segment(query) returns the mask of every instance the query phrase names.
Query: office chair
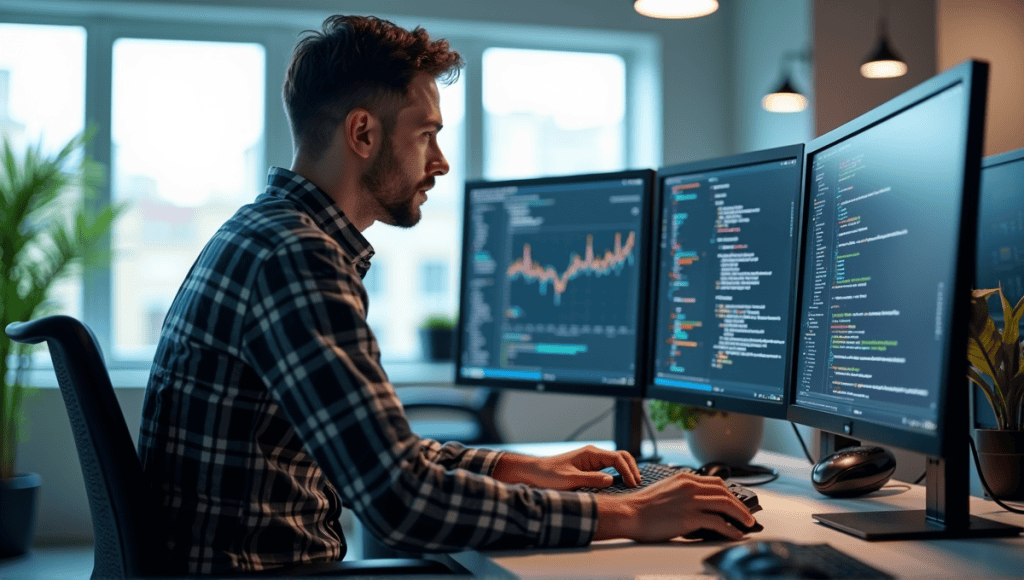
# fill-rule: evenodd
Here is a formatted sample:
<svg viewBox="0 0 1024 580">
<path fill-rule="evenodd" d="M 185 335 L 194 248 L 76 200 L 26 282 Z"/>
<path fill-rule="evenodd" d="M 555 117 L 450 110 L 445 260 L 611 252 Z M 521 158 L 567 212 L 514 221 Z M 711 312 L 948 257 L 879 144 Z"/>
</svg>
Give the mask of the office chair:
<svg viewBox="0 0 1024 580">
<path fill-rule="evenodd" d="M 442 442 L 455 441 L 474 446 L 505 443 L 497 424 L 497 409 L 502 393 L 499 389 L 480 387 L 468 389 L 437 386 L 404 386 L 396 389 L 410 423 L 413 432 L 422 437 Z"/>
<path fill-rule="evenodd" d="M 160 519 L 157 504 L 144 478 L 140 462 L 103 361 L 101 351 L 90 329 L 72 316 L 54 315 L 27 322 L 9 324 L 6 328 L 6 336 L 17 342 L 30 344 L 47 343 L 70 420 L 88 496 L 95 538 L 93 579 L 124 579 L 166 576 L 165 553 L 154 534 L 148 533 Z M 218 577 L 236 577 L 301 576 L 315 573 L 319 576 L 388 575 L 416 574 L 434 576 L 469 573 L 452 560 L 446 564 L 436 560 L 404 558 L 380 560 L 360 560 L 312 564 L 283 570 L 248 574 L 226 574 Z"/>
</svg>

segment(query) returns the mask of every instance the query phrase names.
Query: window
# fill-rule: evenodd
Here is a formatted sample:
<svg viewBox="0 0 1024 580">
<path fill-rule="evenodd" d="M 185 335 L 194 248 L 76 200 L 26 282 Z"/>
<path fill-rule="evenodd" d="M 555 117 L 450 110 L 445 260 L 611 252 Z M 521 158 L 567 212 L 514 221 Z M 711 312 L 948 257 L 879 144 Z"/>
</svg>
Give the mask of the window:
<svg viewBox="0 0 1024 580">
<path fill-rule="evenodd" d="M 16 24 L 0 24 L 0 134 L 11 143 L 16 152 L 30 145 L 42 145 L 44 152 L 54 154 L 84 129 L 85 89 L 85 59 L 86 31 L 83 27 Z M 80 273 L 71 271 L 70 275 L 55 284 L 50 295 L 55 310 L 80 317 L 82 312 L 82 283 Z M 72 190 L 68 195 L 80 195 Z"/>
<path fill-rule="evenodd" d="M 377 255 L 372 261 L 371 267 L 367 272 L 363 279 L 363 285 L 368 294 L 372 297 L 384 291 L 384 280 L 386 267 L 384 264 L 385 260 Z"/>
<path fill-rule="evenodd" d="M 609 54 L 493 48 L 483 52 L 483 97 L 486 147 L 485 174 L 489 179 L 500 179 L 623 170 L 626 166 L 625 127 L 626 76 L 625 63 L 621 56 Z"/>
<path fill-rule="evenodd" d="M 444 262 L 426 262 L 421 265 L 420 287 L 421 292 L 428 295 L 443 295 L 448 292 L 448 265 Z"/>
<path fill-rule="evenodd" d="M 242 205 L 251 202 L 263 188 L 264 90 L 265 53 L 260 44 L 120 38 L 113 44 L 112 91 L 112 198 L 129 202 L 128 210 L 117 223 L 113 234 L 114 259 L 113 264 L 113 346 L 116 358 L 145 359 L 154 356 L 159 327 L 185 275 L 209 238 Z"/>
<path fill-rule="evenodd" d="M 262 191 L 268 165 L 290 166 L 292 142 L 279 92 L 292 47 L 302 30 L 318 28 L 323 15 L 283 9 L 271 13 L 250 9 L 196 6 L 184 12 L 179 6 L 130 0 L 122 3 L 97 3 L 86 10 L 68 10 L 59 2 L 17 2 L 0 11 L 0 123 L 7 134 L 22 126 L 28 139 L 44 138 L 47 146 L 62 144 L 83 129 L 86 117 L 98 125 L 94 157 L 108 166 L 108 186 L 101 194 L 130 204 L 112 231 L 110 270 L 62 285 L 56 296 L 63 311 L 83 318 L 95 331 L 112 367 L 149 368 L 164 316 L 186 272 L 214 231 L 234 212 Z M 457 314 L 463 192 L 466 179 L 551 175 L 654 166 L 660 158 L 657 42 L 651 35 L 500 25 L 437 20 L 426 26 L 433 36 L 447 38 L 468 62 L 457 83 L 440 87 L 444 128 L 438 137 L 451 168 L 430 193 L 419 225 L 407 230 L 378 224 L 363 232 L 377 252 L 366 284 L 371 297 L 370 322 L 381 344 L 382 358 L 389 362 L 420 359 L 416 327 L 431 313 Z M 394 20 L 408 29 L 420 24 L 419 19 Z"/>
</svg>

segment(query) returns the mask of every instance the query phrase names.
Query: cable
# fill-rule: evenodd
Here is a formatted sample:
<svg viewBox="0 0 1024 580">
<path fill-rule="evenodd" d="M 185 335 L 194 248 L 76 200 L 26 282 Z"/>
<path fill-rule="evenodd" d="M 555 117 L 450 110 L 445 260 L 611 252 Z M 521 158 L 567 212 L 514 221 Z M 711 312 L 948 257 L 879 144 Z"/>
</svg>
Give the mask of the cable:
<svg viewBox="0 0 1024 580">
<path fill-rule="evenodd" d="M 745 465 L 743 466 L 728 466 L 729 472 L 725 479 L 738 479 L 737 483 L 741 484 L 745 487 L 751 487 L 763 485 L 773 482 L 779 478 L 779 473 L 777 469 L 759 465 Z M 747 481 L 747 478 L 757 477 L 760 476 L 768 476 L 767 479 L 751 481 Z"/>
<path fill-rule="evenodd" d="M 570 434 L 564 441 L 568 442 L 573 441 L 582 433 L 587 429 L 616 410 L 615 404 L 613 406 L 596 417 L 585 423 L 575 431 Z"/>
<path fill-rule="evenodd" d="M 811 455 L 802 436 L 799 431 L 795 423 L 791 422 L 790 423 L 798 439 L 808 461 L 812 465 L 816 464 Z"/>
<path fill-rule="evenodd" d="M 919 484 L 925 479 L 927 474 L 927 469 L 923 474 L 912 483 L 916 485 Z"/>
<path fill-rule="evenodd" d="M 1020 514 L 1024 514 L 1024 510 L 1011 507 L 999 500 L 991 490 L 982 472 L 980 465 L 980 460 L 972 437 L 969 435 L 968 437 L 971 450 L 980 480 L 985 490 L 993 501 L 1001 507 L 1010 512 Z"/>
</svg>

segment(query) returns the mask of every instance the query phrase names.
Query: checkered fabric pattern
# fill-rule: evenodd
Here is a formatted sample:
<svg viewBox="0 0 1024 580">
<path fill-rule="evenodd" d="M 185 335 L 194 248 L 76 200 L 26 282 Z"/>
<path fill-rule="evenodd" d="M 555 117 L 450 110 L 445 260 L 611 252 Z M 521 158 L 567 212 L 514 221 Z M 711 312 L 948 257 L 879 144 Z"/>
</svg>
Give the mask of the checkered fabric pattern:
<svg viewBox="0 0 1024 580">
<path fill-rule="evenodd" d="M 386 545 L 409 551 L 450 551 L 471 548 L 587 545 L 597 524 L 594 496 L 504 484 L 488 477 L 502 453 L 418 438 L 410 429 L 400 402 L 381 365 L 379 347 L 366 321 L 367 297 L 362 282 L 374 250 L 325 193 L 303 177 L 283 168 L 271 168 L 266 192 L 244 207 L 218 230 L 186 276 L 164 323 L 145 398 L 139 445 L 144 470 L 165 510 L 169 524 L 155 523 L 157 533 L 166 535 L 170 573 L 207 574 L 233 570 L 258 570 L 299 563 L 342 559 L 346 544 L 337 519 L 345 505 Z"/>
</svg>

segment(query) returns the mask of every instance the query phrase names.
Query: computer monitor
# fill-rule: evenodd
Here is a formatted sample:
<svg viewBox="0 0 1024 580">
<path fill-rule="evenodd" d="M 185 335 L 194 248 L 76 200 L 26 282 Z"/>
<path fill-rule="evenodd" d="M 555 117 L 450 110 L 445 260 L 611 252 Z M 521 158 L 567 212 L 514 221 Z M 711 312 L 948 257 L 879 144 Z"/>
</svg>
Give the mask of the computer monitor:
<svg viewBox="0 0 1024 580">
<path fill-rule="evenodd" d="M 926 454 L 926 510 L 814 514 L 819 522 L 866 539 L 1016 535 L 1021 529 L 969 515 L 969 490 L 966 333 L 974 266 L 979 181 L 988 65 L 971 60 L 929 80 L 806 145 L 804 169 L 805 213 L 805 243 L 799 297 L 799 333 L 788 418 L 833 433 Z"/>
<path fill-rule="evenodd" d="M 656 190 L 659 204 L 651 303 L 653 319 L 647 397 L 774 418 L 785 418 L 788 380 L 794 334 L 795 282 L 798 259 L 803 144 L 672 166 L 658 171 Z"/>
<path fill-rule="evenodd" d="M 624 400 L 615 430 L 618 445 L 639 455 L 639 411 L 644 386 L 643 365 L 637 362 L 645 348 L 653 170 L 633 170 L 609 173 L 497 181 L 472 181 L 466 184 L 459 319 L 456 335 L 456 384 L 615 397 Z"/>
<path fill-rule="evenodd" d="M 1024 148 L 992 156 L 982 159 L 982 164 L 977 242 L 977 265 L 974 288 L 994 288 L 1001 285 L 1004 294 L 1011 305 L 1016 305 L 1024 294 Z M 974 422 L 976 428 L 996 428 L 995 417 L 979 387 L 975 387 Z M 998 299 L 993 297 L 989 299 L 990 315 L 1002 330 L 1003 312 Z"/>
</svg>

